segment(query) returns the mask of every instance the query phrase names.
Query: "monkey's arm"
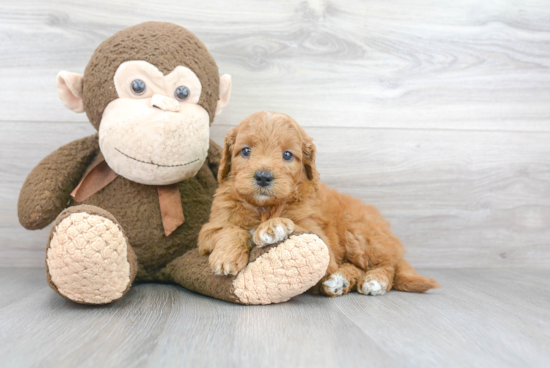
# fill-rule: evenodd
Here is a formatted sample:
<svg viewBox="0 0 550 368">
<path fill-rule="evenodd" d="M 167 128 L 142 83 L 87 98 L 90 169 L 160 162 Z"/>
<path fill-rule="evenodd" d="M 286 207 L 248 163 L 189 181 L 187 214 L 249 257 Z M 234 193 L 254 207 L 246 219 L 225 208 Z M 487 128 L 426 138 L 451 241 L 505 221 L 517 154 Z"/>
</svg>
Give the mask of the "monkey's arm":
<svg viewBox="0 0 550 368">
<path fill-rule="evenodd" d="M 207 159 L 208 161 L 208 165 L 213 174 L 215 178 L 217 178 L 221 157 L 222 147 L 221 147 L 216 143 L 212 140 L 210 138 L 210 142 Z"/>
<path fill-rule="evenodd" d="M 53 221 L 62 210 L 67 207 L 72 190 L 77 186 L 88 166 L 99 151 L 98 136 L 94 135 L 74 141 L 58 149 L 46 157 L 31 171 L 22 187 L 18 203 L 18 214 L 20 223 L 27 229 L 32 230 L 43 228 Z"/>
</svg>

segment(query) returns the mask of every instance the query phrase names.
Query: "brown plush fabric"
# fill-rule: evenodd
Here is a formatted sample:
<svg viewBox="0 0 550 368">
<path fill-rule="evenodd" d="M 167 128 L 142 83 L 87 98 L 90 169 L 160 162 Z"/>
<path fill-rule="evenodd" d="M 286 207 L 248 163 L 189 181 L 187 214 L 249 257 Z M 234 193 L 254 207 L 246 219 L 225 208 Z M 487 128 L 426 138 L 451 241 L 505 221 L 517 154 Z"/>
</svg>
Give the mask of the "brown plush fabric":
<svg viewBox="0 0 550 368">
<path fill-rule="evenodd" d="M 28 230 L 41 229 L 50 224 L 67 205 L 70 199 L 70 193 L 77 186 L 83 175 L 99 151 L 98 139 L 96 134 L 72 142 L 56 150 L 45 158 L 31 171 L 22 187 L 18 203 L 18 214 L 20 223 Z"/>
<path fill-rule="evenodd" d="M 207 160 L 196 176 L 178 184 L 184 215 L 186 221 L 168 237 L 165 236 L 156 186 L 150 186 L 136 183 L 119 176 L 107 186 L 83 202 L 83 204 L 88 204 L 103 208 L 115 217 L 124 230 L 138 258 L 139 267 L 136 281 L 146 281 L 163 280 L 161 269 L 174 259 L 182 255 L 187 251 L 196 246 L 198 234 L 203 223 L 208 221 L 213 194 L 217 186 L 213 173 L 209 168 Z M 71 201 L 71 205 L 76 205 L 75 201 Z"/>
<path fill-rule="evenodd" d="M 233 282 L 237 276 L 219 276 L 213 273 L 208 262 L 208 256 L 200 256 L 197 249 L 195 248 L 172 262 L 168 265 L 167 270 L 171 277 L 172 281 L 192 291 L 219 299 L 234 303 L 241 303 L 239 299 L 233 294 Z"/>
<path fill-rule="evenodd" d="M 219 96 L 219 73 L 216 63 L 204 44 L 193 34 L 181 26 L 164 22 L 147 22 L 122 30 L 101 43 L 94 53 L 85 70 L 83 86 L 83 100 L 85 110 L 93 126 L 98 129 L 104 109 L 109 103 L 118 97 L 115 89 L 113 77 L 120 64 L 130 60 L 141 60 L 146 61 L 156 66 L 166 75 L 179 65 L 187 67 L 195 73 L 201 82 L 202 86 L 202 92 L 198 104 L 208 112 L 211 122 L 213 121 Z"/>
<path fill-rule="evenodd" d="M 101 208 L 118 220 L 137 256 L 139 265 L 137 280 L 146 281 L 161 280 L 165 279 L 161 271 L 168 263 L 196 246 L 198 234 L 203 223 L 208 221 L 212 200 L 217 184 L 213 172 L 217 172 L 220 157 L 219 146 L 211 142 L 210 155 L 196 176 L 178 184 L 184 213 L 186 221 L 168 237 L 165 237 L 156 187 L 136 183 L 119 176 L 108 185 L 82 203 L 91 205 Z M 53 221 L 67 205 L 72 206 L 80 205 L 70 198 L 70 192 L 76 187 L 91 163 L 96 161 L 95 155 L 99 150 L 96 135 L 78 140 L 62 147 L 43 160 L 29 175 L 23 187 L 19 201 L 19 215 L 21 223 L 28 229 L 43 228 Z"/>
<path fill-rule="evenodd" d="M 57 225 L 70 215 L 76 213 L 84 212 L 90 214 L 102 216 L 110 220 L 120 226 L 120 225 L 114 216 L 108 212 L 98 207 L 87 205 L 80 205 L 67 208 L 58 216 L 50 231 L 46 251 L 47 254 L 52 239 L 54 235 Z M 130 267 L 130 282 L 127 288 L 123 293 L 123 297 L 129 290 L 132 283 L 136 276 L 138 267 L 137 264 L 137 258 L 131 246 L 128 243 L 127 252 L 127 256 Z M 57 293 L 62 296 L 57 287 L 52 281 L 47 262 L 46 262 L 46 273 L 47 281 L 51 288 Z M 76 301 L 77 303 L 94 305 L 94 304 Z M 126 234 L 125 236 L 127 243 L 128 241 Z"/>
</svg>

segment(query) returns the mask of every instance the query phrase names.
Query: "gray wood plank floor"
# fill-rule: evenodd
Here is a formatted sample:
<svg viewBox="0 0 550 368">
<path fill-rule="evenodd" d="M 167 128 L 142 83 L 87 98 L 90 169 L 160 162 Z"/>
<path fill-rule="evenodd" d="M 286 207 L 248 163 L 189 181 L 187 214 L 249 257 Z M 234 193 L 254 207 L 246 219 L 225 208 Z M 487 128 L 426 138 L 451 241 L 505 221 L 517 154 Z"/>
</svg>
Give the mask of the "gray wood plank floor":
<svg viewBox="0 0 550 368">
<path fill-rule="evenodd" d="M 458 270 L 422 270 L 424 274 L 438 279 L 444 288 L 424 294 L 412 294 L 392 291 L 380 298 L 352 293 L 337 299 L 305 294 L 283 304 L 267 306 L 238 306 L 198 295 L 173 285 L 149 284 L 136 285 L 122 300 L 111 305 L 97 307 L 74 304 L 55 294 L 45 283 L 44 269 L 0 268 L 0 366 L 5 367 L 268 367 L 465 367 L 548 367 L 550 363 L 550 270 Z"/>
</svg>

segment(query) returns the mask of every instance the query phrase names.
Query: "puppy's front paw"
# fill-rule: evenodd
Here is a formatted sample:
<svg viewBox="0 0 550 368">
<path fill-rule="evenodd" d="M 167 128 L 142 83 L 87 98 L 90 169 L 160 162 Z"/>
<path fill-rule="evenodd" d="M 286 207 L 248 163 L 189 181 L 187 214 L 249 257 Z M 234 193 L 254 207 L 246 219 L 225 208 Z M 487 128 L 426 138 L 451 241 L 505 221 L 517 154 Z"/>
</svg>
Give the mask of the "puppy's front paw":
<svg viewBox="0 0 550 368">
<path fill-rule="evenodd" d="M 288 236 L 294 232 L 294 224 L 292 220 L 284 218 L 273 218 L 259 225 L 259 227 L 255 230 L 253 238 L 254 244 L 258 247 L 263 247 L 272 244 L 274 244 L 280 241 L 285 240 Z"/>
<path fill-rule="evenodd" d="M 249 244 L 239 244 L 234 241 L 224 242 L 219 240 L 209 257 L 209 264 L 213 272 L 219 275 L 234 275 L 244 269 L 248 263 L 249 257 Z"/>
</svg>

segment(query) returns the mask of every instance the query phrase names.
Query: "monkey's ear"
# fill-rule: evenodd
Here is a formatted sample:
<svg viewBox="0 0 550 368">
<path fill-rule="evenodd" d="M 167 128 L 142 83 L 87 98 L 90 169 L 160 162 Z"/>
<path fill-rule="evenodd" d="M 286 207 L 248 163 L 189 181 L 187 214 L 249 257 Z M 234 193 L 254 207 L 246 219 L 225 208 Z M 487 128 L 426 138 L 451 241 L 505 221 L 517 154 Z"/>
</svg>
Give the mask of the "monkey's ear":
<svg viewBox="0 0 550 368">
<path fill-rule="evenodd" d="M 56 81 L 58 95 L 65 106 L 76 113 L 80 113 L 84 112 L 83 99 L 82 101 L 83 75 L 77 73 L 73 73 L 65 71 L 60 71 L 57 76 Z"/>
<path fill-rule="evenodd" d="M 226 181 L 228 177 L 230 172 L 231 160 L 233 152 L 234 143 L 235 143 L 238 130 L 239 127 L 237 126 L 230 131 L 224 138 L 224 145 L 220 162 L 220 165 L 218 173 L 218 182 L 222 183 Z"/>
<path fill-rule="evenodd" d="M 220 76 L 220 84 L 219 88 L 220 94 L 216 109 L 215 116 L 221 113 L 223 109 L 228 103 L 230 98 L 231 90 L 231 76 L 227 74 Z"/>
</svg>

